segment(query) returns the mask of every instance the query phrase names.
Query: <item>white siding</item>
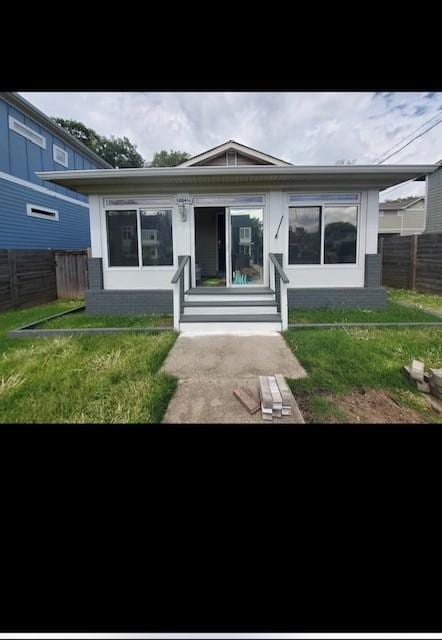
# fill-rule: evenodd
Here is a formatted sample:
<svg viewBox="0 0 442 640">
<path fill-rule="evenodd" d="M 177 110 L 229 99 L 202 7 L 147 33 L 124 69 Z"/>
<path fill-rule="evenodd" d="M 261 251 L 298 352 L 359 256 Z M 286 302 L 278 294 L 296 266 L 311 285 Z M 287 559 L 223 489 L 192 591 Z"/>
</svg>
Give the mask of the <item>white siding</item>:
<svg viewBox="0 0 442 640">
<path fill-rule="evenodd" d="M 357 261 L 356 265 L 288 265 L 288 192 L 274 190 L 267 193 L 265 198 L 264 241 L 264 260 L 267 274 L 268 270 L 268 253 L 282 253 L 284 268 L 290 280 L 289 288 L 332 287 L 364 287 L 365 253 L 377 253 L 378 215 L 378 201 L 379 195 L 377 190 L 361 191 L 360 213 L 358 223 L 358 238 Z M 97 257 L 103 256 L 104 285 L 105 289 L 172 289 L 171 279 L 177 267 L 179 255 L 193 255 L 192 247 L 194 234 L 193 217 L 193 207 L 189 207 L 186 221 L 182 221 L 177 208 L 172 206 L 173 218 L 174 266 L 150 268 L 107 268 L 107 243 L 104 213 L 103 198 L 91 197 L 91 214 L 92 256 Z M 277 238 L 274 236 L 283 217 Z M 256 190 L 250 193 L 257 194 Z M 352 192 L 359 190 L 355 188 Z"/>
</svg>

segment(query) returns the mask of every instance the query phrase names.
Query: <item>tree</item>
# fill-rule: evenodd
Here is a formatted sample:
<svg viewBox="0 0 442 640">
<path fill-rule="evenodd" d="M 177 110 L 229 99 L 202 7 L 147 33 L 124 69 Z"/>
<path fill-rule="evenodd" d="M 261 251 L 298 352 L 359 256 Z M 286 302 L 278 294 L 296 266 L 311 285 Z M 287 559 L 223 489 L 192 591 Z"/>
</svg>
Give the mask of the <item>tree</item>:
<svg viewBox="0 0 442 640">
<path fill-rule="evenodd" d="M 119 138 L 112 136 L 109 138 L 99 135 L 96 131 L 80 122 L 75 120 L 59 118 L 53 118 L 54 121 L 66 130 L 112 166 L 116 168 L 145 167 L 146 164 L 143 158 L 138 152 L 136 147 L 127 137 Z"/>
<path fill-rule="evenodd" d="M 98 153 L 103 159 L 116 168 L 127 168 L 144 167 L 146 164 L 143 158 L 136 149 L 136 145 L 132 144 L 127 137 L 119 138 L 112 136 L 109 138 L 101 137 Z"/>
<path fill-rule="evenodd" d="M 171 151 L 162 150 L 159 152 L 155 152 L 152 160 L 149 166 L 154 167 L 170 167 L 175 166 L 185 161 L 191 157 L 187 152 L 177 151 L 169 150 Z"/>
</svg>

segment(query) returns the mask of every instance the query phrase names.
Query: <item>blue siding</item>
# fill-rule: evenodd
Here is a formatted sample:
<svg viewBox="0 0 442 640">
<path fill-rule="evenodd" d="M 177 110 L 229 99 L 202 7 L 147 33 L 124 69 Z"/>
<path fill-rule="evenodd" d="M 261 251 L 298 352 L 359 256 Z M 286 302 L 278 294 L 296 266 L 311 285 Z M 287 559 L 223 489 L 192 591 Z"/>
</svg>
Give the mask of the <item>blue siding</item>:
<svg viewBox="0 0 442 640">
<path fill-rule="evenodd" d="M 10 169 L 9 157 L 8 132 L 8 109 L 6 103 L 0 100 L 0 171 L 4 172 L 9 173 Z"/>
<path fill-rule="evenodd" d="M 90 246 L 89 233 L 89 216 L 88 209 L 13 183 L 0 179 L 0 248 L 45 248 L 49 247 L 70 249 L 84 248 Z M 40 171 L 61 171 L 77 169 L 96 169 L 100 167 L 91 162 L 60 139 L 15 108 L 11 106 L 0 97 L 0 171 L 17 177 L 87 204 L 88 197 L 47 181 L 43 181 L 34 174 Z M 9 128 L 9 115 L 46 137 L 46 148 L 44 149 Z M 45 205 L 60 212 L 60 222 L 29 217 L 26 213 L 26 203 Z M 53 143 L 68 152 L 68 168 L 53 161 Z"/>
<path fill-rule="evenodd" d="M 90 246 L 89 221 L 89 212 L 88 208 L 68 202 L 56 197 L 50 196 L 29 188 L 0 179 L 0 248 L 31 249 L 84 249 Z M 28 216 L 26 210 L 26 203 L 48 207 L 59 211 L 59 221 L 42 219 Z"/>
</svg>

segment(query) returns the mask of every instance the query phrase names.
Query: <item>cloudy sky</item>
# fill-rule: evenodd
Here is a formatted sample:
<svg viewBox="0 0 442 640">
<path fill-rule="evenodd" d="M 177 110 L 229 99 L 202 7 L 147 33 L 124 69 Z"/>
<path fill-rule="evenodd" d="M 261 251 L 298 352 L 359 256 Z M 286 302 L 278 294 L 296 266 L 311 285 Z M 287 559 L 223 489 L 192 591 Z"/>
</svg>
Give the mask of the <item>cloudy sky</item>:
<svg viewBox="0 0 442 640">
<path fill-rule="evenodd" d="M 374 163 L 390 149 L 394 151 L 440 119 L 436 118 L 422 125 L 439 114 L 442 121 L 442 92 L 405 93 L 369 92 L 333 93 L 299 93 L 293 92 L 269 93 L 155 93 L 151 92 L 125 93 L 50 93 L 22 92 L 23 96 L 48 115 L 75 119 L 107 136 L 128 137 L 146 160 L 150 160 L 155 152 L 164 149 L 179 149 L 193 155 L 232 139 L 297 164 L 334 164 L 345 161 L 367 164 Z M 437 126 L 388 160 L 387 164 L 433 163 L 442 159 L 442 124 Z M 424 183 L 410 183 L 383 195 L 390 197 L 423 194 Z"/>
</svg>

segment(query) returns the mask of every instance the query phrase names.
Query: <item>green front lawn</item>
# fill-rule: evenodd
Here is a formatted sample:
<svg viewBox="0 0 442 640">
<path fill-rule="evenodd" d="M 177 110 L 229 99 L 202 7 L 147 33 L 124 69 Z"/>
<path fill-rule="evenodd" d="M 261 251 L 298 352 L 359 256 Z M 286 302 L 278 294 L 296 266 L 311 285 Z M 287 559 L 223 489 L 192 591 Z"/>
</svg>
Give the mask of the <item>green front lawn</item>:
<svg viewBox="0 0 442 640">
<path fill-rule="evenodd" d="M 438 318 L 418 308 L 413 309 L 404 307 L 390 300 L 390 295 L 386 309 L 382 310 L 346 309 L 307 309 L 291 310 L 289 313 L 289 324 L 318 323 L 343 323 L 347 322 L 355 323 L 359 322 L 363 323 L 376 322 L 439 322 Z"/>
<path fill-rule="evenodd" d="M 83 310 L 46 321 L 38 325 L 37 329 L 79 328 L 127 328 L 131 327 L 135 328 L 162 327 L 173 327 L 173 317 L 169 315 L 163 315 L 155 314 L 134 316 L 89 315 Z"/>
<path fill-rule="evenodd" d="M 404 302 L 404 303 L 416 305 L 417 308 L 422 309 L 430 309 L 438 312 L 442 312 L 442 294 L 435 294 L 421 293 L 405 289 L 397 289 L 388 287 L 387 290 L 389 299 L 393 301 Z"/>
<path fill-rule="evenodd" d="M 176 378 L 158 371 L 177 336 L 173 331 L 153 334 L 125 334 L 72 336 L 52 338 L 10 339 L 5 335 L 9 330 L 61 311 L 78 306 L 79 301 L 61 301 L 25 310 L 0 313 L 0 422 L 70 422 L 77 423 L 138 422 L 143 423 L 160 422 L 176 387 Z"/>
<path fill-rule="evenodd" d="M 310 411 L 316 420 L 321 421 L 333 415 L 341 421 L 342 415 L 333 400 L 357 388 L 381 389 L 386 391 L 400 403 L 416 410 L 428 421 L 441 421 L 440 414 L 436 414 L 429 408 L 426 400 L 408 381 L 401 371 L 402 365 L 408 365 L 412 359 L 422 359 L 427 367 L 442 367 L 442 328 L 393 328 L 344 328 L 289 330 L 284 333 L 286 341 L 309 375 L 304 379 L 289 381 L 292 390 L 306 398 Z"/>
</svg>

